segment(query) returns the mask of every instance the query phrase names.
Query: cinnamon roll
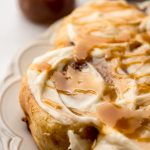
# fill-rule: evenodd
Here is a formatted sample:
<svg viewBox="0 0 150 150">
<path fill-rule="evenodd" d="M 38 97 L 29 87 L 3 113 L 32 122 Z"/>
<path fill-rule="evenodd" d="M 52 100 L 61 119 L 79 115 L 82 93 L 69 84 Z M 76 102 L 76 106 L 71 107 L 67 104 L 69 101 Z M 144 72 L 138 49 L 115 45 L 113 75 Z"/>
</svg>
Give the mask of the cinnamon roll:
<svg viewBox="0 0 150 150">
<path fill-rule="evenodd" d="M 26 74 L 23 78 L 20 93 L 20 102 L 28 121 L 28 125 L 31 131 L 32 135 L 40 150 L 131 150 L 150 150 L 150 17 L 137 7 L 121 0 L 97 0 L 88 3 L 78 8 L 62 22 L 61 26 L 55 37 L 54 48 L 41 56 L 35 58 L 29 67 Z"/>
</svg>

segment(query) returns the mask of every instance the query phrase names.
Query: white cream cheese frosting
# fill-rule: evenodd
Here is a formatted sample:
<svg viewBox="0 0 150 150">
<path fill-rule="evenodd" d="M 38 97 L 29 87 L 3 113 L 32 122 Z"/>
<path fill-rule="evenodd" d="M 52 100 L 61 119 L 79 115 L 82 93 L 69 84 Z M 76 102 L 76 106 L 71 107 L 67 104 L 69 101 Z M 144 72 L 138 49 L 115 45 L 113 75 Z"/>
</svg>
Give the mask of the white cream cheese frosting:
<svg viewBox="0 0 150 150">
<path fill-rule="evenodd" d="M 91 141 L 86 139 L 82 139 L 79 135 L 75 134 L 71 129 L 70 131 L 69 129 L 68 134 L 70 145 L 68 149 L 75 150 L 89 150 L 91 147 Z"/>
<path fill-rule="evenodd" d="M 73 82 L 69 82 L 76 84 L 76 90 L 85 90 L 86 93 L 82 92 L 78 92 L 73 91 L 73 93 L 68 95 L 68 94 L 59 93 L 56 89 L 54 81 L 51 80 L 51 77 L 48 76 L 48 72 L 44 71 L 39 73 L 37 70 L 29 69 L 27 73 L 28 77 L 28 83 L 31 90 L 34 96 L 41 108 L 60 121 L 62 121 L 66 124 L 69 123 L 66 119 L 70 118 L 70 120 L 77 121 L 75 120 L 92 122 L 96 123 L 96 118 L 88 115 L 78 116 L 71 112 L 69 108 L 73 108 L 85 111 L 88 111 L 94 109 L 94 107 L 99 101 L 101 95 L 100 90 L 104 91 L 104 81 L 102 77 L 101 76 L 91 64 L 87 63 L 87 64 L 86 68 L 82 69 L 81 73 L 77 72 L 77 71 L 72 73 L 77 73 L 81 76 L 78 76 L 72 77 Z M 47 60 L 47 63 L 51 66 L 52 70 L 56 70 L 58 65 L 64 61 L 62 60 L 71 59 L 71 55 L 73 54 L 73 47 L 66 47 L 66 48 L 54 50 L 55 51 L 51 51 L 44 55 L 35 59 L 33 62 L 33 66 L 35 64 L 42 63 Z M 63 106 L 62 110 L 56 110 L 52 107 L 47 106 L 42 100 L 43 99 L 48 99 L 58 104 L 59 105 Z M 85 82 L 89 82 L 90 84 L 90 81 L 86 81 L 90 78 L 88 77 L 91 76 L 91 80 L 93 79 L 91 86 L 95 85 L 93 87 L 88 86 L 86 90 L 84 86 Z M 61 115 L 60 117 L 60 113 L 64 113 L 65 120 Z M 94 90 L 95 93 L 92 93 L 93 88 Z M 74 78 L 78 77 L 78 79 L 77 80 Z M 63 83 L 66 84 L 68 83 Z M 71 84 L 70 87 L 71 89 Z"/>
<path fill-rule="evenodd" d="M 103 137 L 99 136 L 98 141 L 97 139 L 97 143 L 95 143 L 93 150 L 141 150 L 137 145 L 121 134 L 115 131 L 111 131 L 113 132 Z"/>
</svg>

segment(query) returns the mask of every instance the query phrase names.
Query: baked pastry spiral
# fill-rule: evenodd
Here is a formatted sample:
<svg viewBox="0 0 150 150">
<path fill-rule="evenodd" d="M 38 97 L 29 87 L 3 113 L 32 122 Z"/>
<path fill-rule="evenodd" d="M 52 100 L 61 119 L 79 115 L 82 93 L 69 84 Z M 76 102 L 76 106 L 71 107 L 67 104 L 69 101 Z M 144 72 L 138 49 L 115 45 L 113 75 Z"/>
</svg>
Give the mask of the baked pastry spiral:
<svg viewBox="0 0 150 150">
<path fill-rule="evenodd" d="M 96 0 L 88 3 L 78 8 L 69 16 L 65 18 L 55 37 L 54 48 L 45 54 L 34 59 L 33 63 L 29 67 L 25 76 L 23 79 L 20 94 L 20 102 L 25 114 L 33 137 L 38 146 L 42 150 L 132 150 L 148 150 L 150 147 L 150 60 L 150 17 L 137 7 L 121 0 Z"/>
</svg>

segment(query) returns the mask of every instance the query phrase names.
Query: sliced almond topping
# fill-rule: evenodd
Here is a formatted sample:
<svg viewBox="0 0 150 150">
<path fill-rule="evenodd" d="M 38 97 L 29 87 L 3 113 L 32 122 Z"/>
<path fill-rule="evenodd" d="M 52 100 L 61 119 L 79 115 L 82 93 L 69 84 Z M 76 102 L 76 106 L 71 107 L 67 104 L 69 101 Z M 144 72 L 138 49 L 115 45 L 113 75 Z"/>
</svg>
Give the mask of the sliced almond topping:
<svg viewBox="0 0 150 150">
<path fill-rule="evenodd" d="M 131 110 L 123 107 L 119 107 L 116 105 L 109 103 L 105 102 L 101 104 L 97 107 L 97 116 L 100 121 L 101 121 L 105 124 L 111 127 L 117 128 L 117 129 L 125 134 L 129 134 L 134 133 L 137 129 L 141 127 L 144 120 L 150 119 L 150 110 Z"/>
</svg>

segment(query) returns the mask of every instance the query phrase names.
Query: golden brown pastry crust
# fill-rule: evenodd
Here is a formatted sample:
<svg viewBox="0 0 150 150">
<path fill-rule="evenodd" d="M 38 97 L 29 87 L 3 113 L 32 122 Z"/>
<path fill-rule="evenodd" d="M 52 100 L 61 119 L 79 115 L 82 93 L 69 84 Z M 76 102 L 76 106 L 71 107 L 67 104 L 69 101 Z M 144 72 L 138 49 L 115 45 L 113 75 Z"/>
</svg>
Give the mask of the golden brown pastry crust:
<svg viewBox="0 0 150 150">
<path fill-rule="evenodd" d="M 67 134 L 68 126 L 64 126 L 59 123 L 58 121 L 53 118 L 39 107 L 34 98 L 30 90 L 29 89 L 27 82 L 27 78 L 25 77 L 23 78 L 20 94 L 20 103 L 26 115 L 28 122 L 29 127 L 31 131 L 33 137 L 35 141 L 41 150 L 51 150 L 55 149 L 57 150 L 62 149 L 60 150 L 65 150 L 68 148 L 69 144 L 68 138 Z"/>
</svg>

